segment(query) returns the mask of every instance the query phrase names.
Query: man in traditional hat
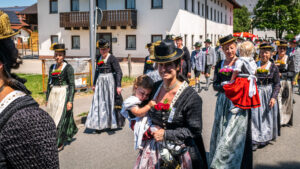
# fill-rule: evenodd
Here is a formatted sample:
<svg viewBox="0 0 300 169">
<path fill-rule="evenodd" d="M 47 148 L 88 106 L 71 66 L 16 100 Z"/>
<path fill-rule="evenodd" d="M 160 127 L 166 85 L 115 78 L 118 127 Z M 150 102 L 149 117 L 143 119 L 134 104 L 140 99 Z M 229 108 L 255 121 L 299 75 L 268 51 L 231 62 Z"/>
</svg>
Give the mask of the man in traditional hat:
<svg viewBox="0 0 300 169">
<path fill-rule="evenodd" d="M 181 36 L 177 36 L 175 39 L 177 47 L 178 48 L 183 50 L 184 52 L 183 57 L 182 55 L 182 60 L 184 60 L 181 65 L 182 65 L 181 67 L 182 71 L 182 75 L 186 78 L 190 78 L 191 76 L 191 66 L 190 57 L 190 53 L 186 46 L 183 46 L 183 41 Z"/>
<path fill-rule="evenodd" d="M 194 45 L 196 50 L 192 51 L 191 60 L 192 69 L 194 70 L 195 76 L 195 89 L 196 87 L 199 94 L 201 92 L 200 83 L 200 74 L 203 73 L 204 73 L 205 67 L 205 54 L 201 49 L 202 43 L 200 42 L 196 42 Z"/>
<path fill-rule="evenodd" d="M 205 72 L 206 83 L 206 87 L 204 88 L 207 92 L 209 85 L 210 72 L 213 65 L 214 67 L 216 63 L 216 56 L 215 49 L 211 47 L 211 43 L 210 39 L 206 39 L 204 43 L 205 43 L 205 47 L 201 50 L 204 52 L 205 52 L 206 59 L 205 59 L 206 61 L 205 66 L 205 70 L 204 74 Z"/>
</svg>

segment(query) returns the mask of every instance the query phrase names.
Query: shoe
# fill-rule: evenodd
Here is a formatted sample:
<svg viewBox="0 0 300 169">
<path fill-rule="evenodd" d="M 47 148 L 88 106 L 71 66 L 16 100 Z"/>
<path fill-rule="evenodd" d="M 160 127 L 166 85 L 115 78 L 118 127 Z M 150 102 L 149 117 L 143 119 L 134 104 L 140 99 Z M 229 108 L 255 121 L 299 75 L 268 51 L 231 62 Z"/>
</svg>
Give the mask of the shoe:
<svg viewBox="0 0 300 169">
<path fill-rule="evenodd" d="M 256 151 L 258 147 L 257 144 L 253 144 L 252 147 L 252 151 Z"/>
<path fill-rule="evenodd" d="M 64 149 L 64 145 L 62 145 L 62 146 L 58 148 L 58 152 L 62 151 Z"/>
</svg>

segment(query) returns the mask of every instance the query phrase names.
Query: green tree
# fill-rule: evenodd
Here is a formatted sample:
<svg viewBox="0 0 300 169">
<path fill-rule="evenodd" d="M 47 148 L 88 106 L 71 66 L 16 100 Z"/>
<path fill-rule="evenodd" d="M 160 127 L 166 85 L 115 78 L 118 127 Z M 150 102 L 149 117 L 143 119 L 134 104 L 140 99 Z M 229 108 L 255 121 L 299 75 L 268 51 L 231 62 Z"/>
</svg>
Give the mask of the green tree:
<svg viewBox="0 0 300 169">
<path fill-rule="evenodd" d="M 297 35 L 300 31 L 300 9 L 299 0 L 259 0 L 255 8 L 254 7 L 254 12 L 255 16 L 253 22 L 253 27 L 255 27 L 261 29 L 266 29 L 275 30 L 276 32 L 276 38 L 282 38 L 283 33 L 285 30 L 288 34 L 292 34 Z"/>
<path fill-rule="evenodd" d="M 251 28 L 251 23 L 250 14 L 245 6 L 241 6 L 243 7 L 241 8 L 234 9 L 233 18 L 233 31 L 236 32 L 248 32 Z"/>
</svg>

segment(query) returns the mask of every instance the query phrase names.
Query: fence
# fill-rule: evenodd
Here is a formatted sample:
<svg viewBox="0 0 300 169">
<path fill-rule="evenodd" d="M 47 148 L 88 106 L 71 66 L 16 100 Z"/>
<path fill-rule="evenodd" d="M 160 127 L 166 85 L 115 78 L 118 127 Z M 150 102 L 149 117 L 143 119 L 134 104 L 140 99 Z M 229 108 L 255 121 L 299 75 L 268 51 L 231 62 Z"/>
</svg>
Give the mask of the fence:
<svg viewBox="0 0 300 169">
<path fill-rule="evenodd" d="M 90 89 L 92 86 L 92 70 L 91 59 L 89 58 L 76 58 L 74 59 L 66 59 L 67 62 L 74 68 L 75 82 L 75 90 Z M 55 60 L 51 59 L 42 59 L 42 76 L 43 88 L 43 92 L 46 92 L 47 88 L 47 83 L 48 79 L 49 69 L 51 65 L 56 63 Z"/>
</svg>

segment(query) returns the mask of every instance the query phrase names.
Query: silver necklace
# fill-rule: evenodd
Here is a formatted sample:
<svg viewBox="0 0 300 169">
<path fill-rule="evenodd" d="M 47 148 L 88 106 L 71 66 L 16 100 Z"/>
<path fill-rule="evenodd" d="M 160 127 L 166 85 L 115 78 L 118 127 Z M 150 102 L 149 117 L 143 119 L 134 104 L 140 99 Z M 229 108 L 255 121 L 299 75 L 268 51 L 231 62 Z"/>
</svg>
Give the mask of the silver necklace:
<svg viewBox="0 0 300 169">
<path fill-rule="evenodd" d="M 164 84 L 163 86 L 166 91 L 170 91 L 176 87 L 178 83 L 178 80 L 176 80 L 176 82 L 171 86 L 169 86 L 169 87 Z"/>
</svg>

